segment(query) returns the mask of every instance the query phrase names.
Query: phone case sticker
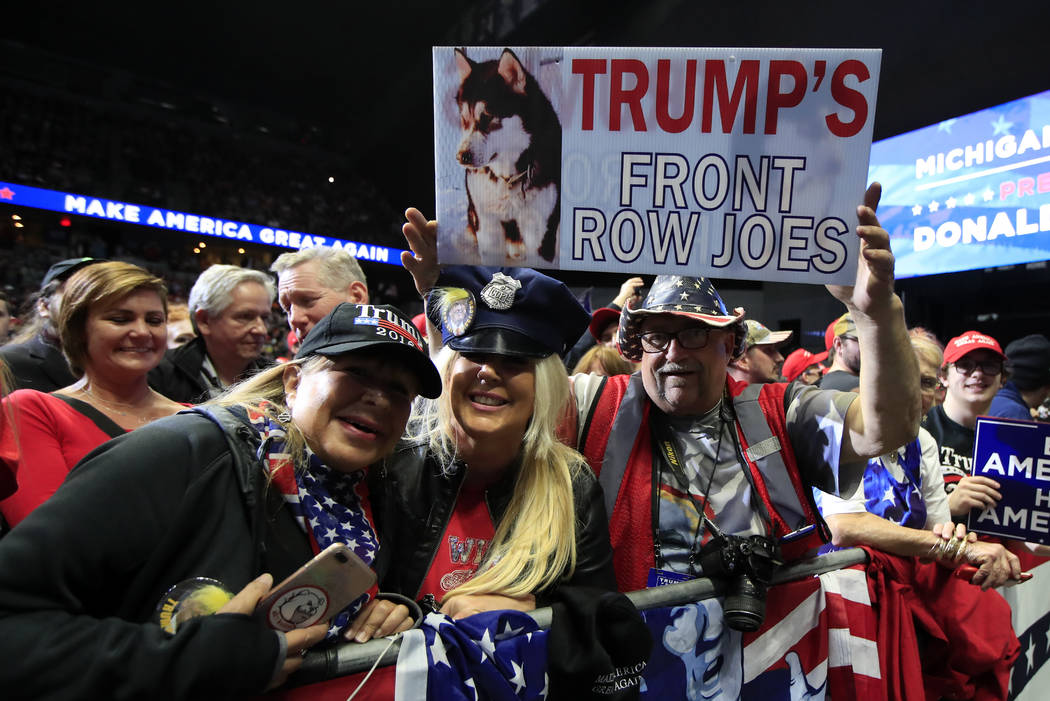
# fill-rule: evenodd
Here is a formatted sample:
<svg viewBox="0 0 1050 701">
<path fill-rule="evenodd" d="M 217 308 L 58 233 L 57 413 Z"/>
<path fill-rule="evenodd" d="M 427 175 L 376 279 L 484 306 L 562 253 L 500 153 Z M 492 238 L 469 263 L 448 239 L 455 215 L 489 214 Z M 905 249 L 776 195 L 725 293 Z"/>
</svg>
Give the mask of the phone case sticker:
<svg viewBox="0 0 1050 701">
<path fill-rule="evenodd" d="M 314 586 L 300 586 L 291 589 L 277 597 L 267 613 L 268 620 L 271 626 L 279 630 L 285 631 L 309 626 L 324 619 L 328 609 L 328 595 L 322 588 Z"/>
</svg>

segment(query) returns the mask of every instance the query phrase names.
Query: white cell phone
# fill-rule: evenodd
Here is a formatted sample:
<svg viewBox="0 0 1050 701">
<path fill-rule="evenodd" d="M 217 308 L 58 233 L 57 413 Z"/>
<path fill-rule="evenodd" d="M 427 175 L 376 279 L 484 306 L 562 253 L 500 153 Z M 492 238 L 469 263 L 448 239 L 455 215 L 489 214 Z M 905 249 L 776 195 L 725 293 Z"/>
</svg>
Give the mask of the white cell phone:
<svg viewBox="0 0 1050 701">
<path fill-rule="evenodd" d="M 284 631 L 307 627 L 321 621 L 329 619 L 370 589 L 376 581 L 376 573 L 345 544 L 336 543 L 329 546 L 275 587 L 260 602 L 255 611 L 256 615 L 262 617 L 272 629 Z"/>
</svg>

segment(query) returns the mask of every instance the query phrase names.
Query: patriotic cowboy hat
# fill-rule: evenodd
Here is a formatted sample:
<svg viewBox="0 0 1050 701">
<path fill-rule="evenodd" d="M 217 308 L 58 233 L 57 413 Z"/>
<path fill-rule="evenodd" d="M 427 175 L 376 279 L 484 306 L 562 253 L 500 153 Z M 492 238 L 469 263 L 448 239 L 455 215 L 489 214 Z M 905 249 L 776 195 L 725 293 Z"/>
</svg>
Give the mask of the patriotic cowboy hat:
<svg viewBox="0 0 1050 701">
<path fill-rule="evenodd" d="M 640 362 L 643 354 L 640 339 L 641 327 L 646 317 L 655 314 L 670 314 L 692 318 L 711 326 L 722 328 L 733 326 L 737 337 L 737 348 L 740 349 L 745 333 L 742 321 L 746 311 L 739 307 L 730 312 L 710 281 L 706 278 L 671 275 L 662 275 L 657 277 L 648 295 L 637 309 L 626 308 L 621 315 L 617 343 L 622 356 L 634 362 Z"/>
</svg>

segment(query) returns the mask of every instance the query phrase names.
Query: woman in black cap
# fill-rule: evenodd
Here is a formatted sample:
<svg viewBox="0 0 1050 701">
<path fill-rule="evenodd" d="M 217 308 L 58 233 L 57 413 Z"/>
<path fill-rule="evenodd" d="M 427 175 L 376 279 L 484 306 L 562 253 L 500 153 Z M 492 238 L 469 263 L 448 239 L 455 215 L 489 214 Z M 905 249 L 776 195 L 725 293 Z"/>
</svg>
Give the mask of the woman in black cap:
<svg viewBox="0 0 1050 701">
<path fill-rule="evenodd" d="M 377 547 L 365 477 L 369 467 L 385 458 L 399 440 L 416 394 L 432 398 L 440 394 L 440 379 L 411 320 L 392 307 L 343 303 L 315 327 L 293 361 L 259 373 L 211 403 L 157 422 L 107 443 L 84 459 L 57 493 L 0 541 L 0 684 L 7 698 L 204 698 L 258 693 L 279 683 L 301 663 L 301 653 L 324 638 L 349 629 L 355 639 L 384 635 L 408 627 L 406 607 L 363 596 L 327 622 L 281 634 L 250 613 L 275 581 L 282 580 L 332 542 L 346 543 L 382 577 L 389 553 Z M 186 609 L 222 606 L 217 614 L 182 620 L 181 601 Z M 223 606 L 223 590 L 239 593 Z"/>
<path fill-rule="evenodd" d="M 382 496 L 376 495 L 377 518 L 384 540 L 405 556 L 391 572 L 387 587 L 423 600 L 456 618 L 491 609 L 532 609 L 562 583 L 615 589 L 606 517 L 597 482 L 580 455 L 560 442 L 555 430 L 570 400 L 568 378 L 559 355 L 567 350 L 587 326 L 589 317 L 564 284 L 526 268 L 448 267 L 429 296 L 427 317 L 441 328 L 443 348 L 434 356 L 446 389 L 436 401 L 418 402 L 408 429 L 412 440 L 387 461 Z"/>
</svg>

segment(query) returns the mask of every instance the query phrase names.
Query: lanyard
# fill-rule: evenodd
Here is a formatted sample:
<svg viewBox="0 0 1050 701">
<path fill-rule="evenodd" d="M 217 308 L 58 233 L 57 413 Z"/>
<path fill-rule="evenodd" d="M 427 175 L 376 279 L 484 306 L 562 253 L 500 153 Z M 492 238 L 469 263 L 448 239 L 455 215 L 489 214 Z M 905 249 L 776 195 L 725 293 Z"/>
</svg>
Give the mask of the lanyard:
<svg viewBox="0 0 1050 701">
<path fill-rule="evenodd" d="M 659 468 L 653 471 L 651 518 L 651 524 L 654 547 L 654 564 L 659 569 L 663 569 L 666 563 L 662 554 L 659 533 L 659 493 L 661 480 L 666 464 L 675 483 L 688 498 L 698 517 L 689 556 L 689 575 L 698 576 L 697 566 L 699 555 L 698 543 L 704 531 L 704 526 L 707 522 L 714 530 L 714 524 L 707 519 L 705 514 L 715 473 L 717 469 L 723 436 L 726 428 L 726 421 L 724 416 L 719 424 L 719 434 L 714 453 L 712 469 L 704 489 L 702 502 L 698 503 L 690 488 L 690 482 L 678 453 L 672 433 L 663 416 L 653 414 L 651 423 L 653 436 L 655 459 L 659 464 Z"/>
</svg>

